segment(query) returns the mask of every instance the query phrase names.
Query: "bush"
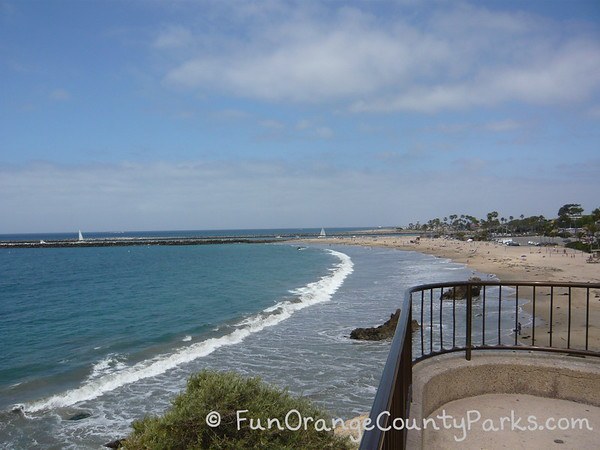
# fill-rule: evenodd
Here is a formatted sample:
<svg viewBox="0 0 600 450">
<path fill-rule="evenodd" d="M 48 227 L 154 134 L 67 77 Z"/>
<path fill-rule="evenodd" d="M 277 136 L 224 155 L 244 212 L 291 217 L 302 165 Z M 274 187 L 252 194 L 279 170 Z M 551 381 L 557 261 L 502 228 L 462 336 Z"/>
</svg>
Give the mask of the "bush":
<svg viewBox="0 0 600 450">
<path fill-rule="evenodd" d="M 566 244 L 565 247 L 578 250 L 585 252 L 590 253 L 590 245 L 582 242 L 580 241 L 574 241 Z"/>
<path fill-rule="evenodd" d="M 474 240 L 479 241 L 488 241 L 490 237 L 489 233 L 486 231 L 480 231 L 476 233 L 474 237 Z"/>
<path fill-rule="evenodd" d="M 302 418 L 322 419 L 321 423 L 331 428 L 332 422 L 330 417 L 315 407 L 306 399 L 293 397 L 285 391 L 270 387 L 257 378 L 246 379 L 234 373 L 222 373 L 211 371 L 203 371 L 189 378 L 186 391 L 174 399 L 172 407 L 161 417 L 149 417 L 133 423 L 133 431 L 122 444 L 125 449 L 295 449 L 352 449 L 349 439 L 334 436 L 333 431 L 316 431 L 314 422 L 296 432 L 286 428 L 285 418 L 289 411 L 297 410 Z M 206 417 L 212 410 L 221 414 L 221 425 L 211 428 L 206 423 Z M 298 425 L 298 416 L 294 413 L 289 419 L 290 429 Z M 250 428 L 250 418 L 257 425 L 258 419 L 265 430 L 254 430 Z M 280 430 L 275 422 L 268 428 L 268 419 L 278 419 L 284 430 Z M 247 421 L 238 422 L 238 410 L 249 410 L 239 415 Z"/>
</svg>

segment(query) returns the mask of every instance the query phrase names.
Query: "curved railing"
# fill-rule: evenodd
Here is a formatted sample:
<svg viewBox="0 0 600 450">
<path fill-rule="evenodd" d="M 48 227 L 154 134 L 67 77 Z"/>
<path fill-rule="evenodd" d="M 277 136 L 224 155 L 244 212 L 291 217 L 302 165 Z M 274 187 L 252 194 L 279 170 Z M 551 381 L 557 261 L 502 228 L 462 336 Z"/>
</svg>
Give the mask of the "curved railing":
<svg viewBox="0 0 600 450">
<path fill-rule="evenodd" d="M 439 283 L 416 286 L 406 292 L 396 330 L 370 415 L 370 422 L 361 441 L 360 450 L 393 449 L 405 449 L 407 430 L 387 425 L 395 418 L 408 419 L 410 407 L 413 365 L 422 360 L 445 353 L 464 351 L 466 359 L 470 361 L 472 350 L 519 350 L 557 352 L 586 356 L 600 356 L 600 348 L 591 346 L 589 337 L 591 300 L 600 294 L 600 283 L 503 282 L 491 281 L 468 281 L 464 282 Z M 412 332 L 412 318 L 418 322 L 419 328 Z"/>
</svg>

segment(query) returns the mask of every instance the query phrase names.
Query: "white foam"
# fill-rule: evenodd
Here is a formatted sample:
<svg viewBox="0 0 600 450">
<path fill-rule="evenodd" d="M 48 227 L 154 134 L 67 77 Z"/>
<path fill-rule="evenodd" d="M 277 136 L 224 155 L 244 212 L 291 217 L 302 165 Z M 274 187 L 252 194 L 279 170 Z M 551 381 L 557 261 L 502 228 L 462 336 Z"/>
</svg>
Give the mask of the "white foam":
<svg viewBox="0 0 600 450">
<path fill-rule="evenodd" d="M 186 335 L 182 340 L 184 342 L 188 342 L 192 340 L 192 337 L 190 335 Z"/>
<path fill-rule="evenodd" d="M 94 379 L 99 378 L 107 374 L 112 372 L 116 372 L 125 368 L 127 366 L 120 360 L 124 358 L 120 355 L 114 354 L 109 354 L 103 359 L 99 361 L 93 365 L 92 370 L 88 378 L 90 380 Z"/>
<path fill-rule="evenodd" d="M 347 254 L 331 250 L 326 250 L 341 261 L 333 266 L 329 274 L 292 292 L 298 296 L 299 301 L 282 301 L 243 321 L 243 325 L 226 335 L 192 344 L 173 353 L 156 357 L 116 371 L 109 371 L 95 378 L 90 376 L 82 386 L 48 398 L 25 405 L 25 411 L 34 412 L 60 407 L 70 406 L 82 401 L 91 400 L 125 385 L 147 378 L 159 375 L 180 365 L 208 355 L 221 347 L 239 344 L 247 337 L 264 329 L 275 325 L 290 317 L 295 312 L 318 303 L 328 301 L 343 283 L 346 277 L 353 272 L 353 262 Z M 115 355 L 97 363 L 94 367 L 96 373 L 106 371 Z"/>
</svg>

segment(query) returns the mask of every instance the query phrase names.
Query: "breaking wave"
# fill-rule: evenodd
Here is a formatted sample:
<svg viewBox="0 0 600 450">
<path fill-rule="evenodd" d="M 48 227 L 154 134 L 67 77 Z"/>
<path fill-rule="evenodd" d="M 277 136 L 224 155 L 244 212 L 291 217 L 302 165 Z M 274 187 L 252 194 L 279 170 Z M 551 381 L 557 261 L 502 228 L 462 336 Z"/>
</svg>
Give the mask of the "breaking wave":
<svg viewBox="0 0 600 450">
<path fill-rule="evenodd" d="M 142 361 L 131 366 L 125 366 L 115 355 L 111 355 L 94 366 L 91 376 L 79 387 L 23 406 L 24 412 L 35 412 L 74 405 L 80 402 L 93 399 L 128 384 L 134 383 L 142 379 L 157 376 L 176 367 L 207 355 L 222 347 L 238 344 L 251 335 L 281 322 L 292 316 L 295 312 L 315 304 L 328 301 L 343 283 L 347 276 L 353 272 L 353 263 L 350 257 L 343 253 L 331 250 L 326 250 L 340 260 L 334 264 L 329 273 L 318 280 L 290 292 L 294 298 L 279 302 L 255 315 L 249 317 L 237 324 L 235 329 L 227 335 L 207 339 L 179 349 L 173 353 L 160 355 L 148 360 Z"/>
</svg>

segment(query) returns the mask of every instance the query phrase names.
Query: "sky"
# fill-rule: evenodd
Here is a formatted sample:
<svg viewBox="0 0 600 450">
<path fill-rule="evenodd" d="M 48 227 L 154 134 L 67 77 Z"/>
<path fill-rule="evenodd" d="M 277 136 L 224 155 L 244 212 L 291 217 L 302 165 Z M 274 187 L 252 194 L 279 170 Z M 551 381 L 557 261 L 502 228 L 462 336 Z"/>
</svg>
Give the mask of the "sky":
<svg viewBox="0 0 600 450">
<path fill-rule="evenodd" d="M 540 215 L 553 218 L 564 203 L 580 203 L 587 213 L 600 205 L 600 3 L 596 1 L 418 1 L 169 1 L 165 0 L 85 1 L 0 0 L 0 233 L 151 230 L 369 226 L 400 226 L 452 214 L 482 216 L 495 209 L 501 216 Z"/>
</svg>

